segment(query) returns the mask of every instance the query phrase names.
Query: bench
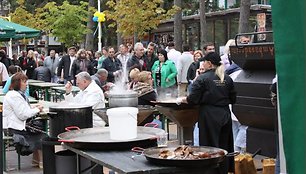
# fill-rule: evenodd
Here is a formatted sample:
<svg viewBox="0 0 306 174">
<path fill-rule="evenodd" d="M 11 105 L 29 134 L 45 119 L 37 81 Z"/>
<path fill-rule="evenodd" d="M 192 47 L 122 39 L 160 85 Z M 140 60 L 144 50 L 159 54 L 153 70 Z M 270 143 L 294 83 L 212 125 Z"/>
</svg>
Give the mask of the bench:
<svg viewBox="0 0 306 174">
<path fill-rule="evenodd" d="M 3 134 L 3 156 L 2 154 L 3 158 L 3 167 L 4 171 L 7 171 L 7 166 L 6 153 L 9 148 L 11 145 L 13 141 L 13 137 L 12 136 L 8 136 Z M 22 169 L 21 168 L 20 155 L 18 154 L 17 153 L 18 157 L 18 170 Z"/>
</svg>

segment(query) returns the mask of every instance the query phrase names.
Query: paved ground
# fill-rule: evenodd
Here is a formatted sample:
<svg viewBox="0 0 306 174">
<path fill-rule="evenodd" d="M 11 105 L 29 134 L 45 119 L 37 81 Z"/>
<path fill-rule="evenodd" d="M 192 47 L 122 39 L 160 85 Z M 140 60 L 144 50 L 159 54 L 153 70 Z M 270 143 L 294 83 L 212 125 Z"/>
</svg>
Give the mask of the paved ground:
<svg viewBox="0 0 306 174">
<path fill-rule="evenodd" d="M 6 174 L 6 173 L 11 174 L 43 174 L 43 169 L 41 169 L 37 167 L 33 167 L 32 164 L 32 155 L 28 156 L 21 156 L 21 168 L 22 169 L 18 170 L 18 157 L 16 152 L 14 149 L 10 148 L 10 151 L 7 151 L 7 160 L 7 172 L 3 172 Z M 169 129 L 169 144 L 178 144 L 177 137 L 177 131 L 176 133 L 177 128 L 175 124 L 170 124 Z M 108 169 L 104 169 L 104 174 L 108 173 Z"/>
<path fill-rule="evenodd" d="M 18 159 L 16 151 L 12 150 L 14 151 L 7 151 L 7 172 L 3 172 L 5 173 L 14 174 L 42 174 L 44 170 L 37 167 L 33 167 L 32 164 L 32 155 L 28 156 L 21 156 L 21 170 L 18 170 L 18 164 L 17 159 Z"/>
</svg>

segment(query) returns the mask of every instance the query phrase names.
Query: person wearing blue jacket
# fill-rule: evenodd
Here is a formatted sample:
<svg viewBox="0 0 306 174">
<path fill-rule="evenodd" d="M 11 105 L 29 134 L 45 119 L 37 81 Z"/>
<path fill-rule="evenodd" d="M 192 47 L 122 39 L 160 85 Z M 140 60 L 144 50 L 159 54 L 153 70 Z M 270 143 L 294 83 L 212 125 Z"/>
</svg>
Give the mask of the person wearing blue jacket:
<svg viewBox="0 0 306 174">
<path fill-rule="evenodd" d="M 169 93 L 173 94 L 171 95 L 176 97 L 177 93 L 176 82 L 175 78 L 177 74 L 177 70 L 173 61 L 169 60 L 167 56 L 167 52 L 164 50 L 160 50 L 158 53 L 158 59 L 160 60 L 155 61 L 152 67 L 152 74 L 154 82 L 154 86 L 157 91 L 158 95 Z M 175 93 L 172 92 L 175 91 Z"/>
<path fill-rule="evenodd" d="M 10 77 L 7 80 L 5 85 L 2 90 L 2 92 L 6 94 L 10 89 L 11 84 L 11 80 L 14 74 L 18 72 L 22 72 L 22 71 L 21 67 L 14 65 L 16 66 L 12 65 L 10 67 L 9 65 L 8 72 Z M 29 88 L 28 84 L 25 92 L 25 94 L 28 98 L 29 96 Z"/>
</svg>

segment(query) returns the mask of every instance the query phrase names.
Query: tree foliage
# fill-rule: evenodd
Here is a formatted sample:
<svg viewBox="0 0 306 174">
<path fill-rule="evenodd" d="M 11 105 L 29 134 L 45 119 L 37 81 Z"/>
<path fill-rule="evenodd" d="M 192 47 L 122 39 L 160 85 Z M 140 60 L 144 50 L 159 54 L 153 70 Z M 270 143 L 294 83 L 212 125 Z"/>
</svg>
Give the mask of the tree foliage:
<svg viewBox="0 0 306 174">
<path fill-rule="evenodd" d="M 106 11 L 106 15 L 107 19 L 110 19 L 114 21 L 110 26 L 115 26 L 117 23 L 117 32 L 121 33 L 123 37 L 127 37 L 136 34 L 140 38 L 142 37 L 149 31 L 156 28 L 162 20 L 170 19 L 175 13 L 179 8 L 173 5 L 171 9 L 167 10 L 162 8 L 163 0 L 110 0 L 106 3 L 111 10 Z"/>
<path fill-rule="evenodd" d="M 10 14 L 12 17 L 12 21 L 30 27 L 41 30 L 47 34 L 50 34 L 58 39 L 58 41 L 63 43 L 67 46 L 77 45 L 83 41 L 85 35 L 88 31 L 86 24 L 88 20 L 88 14 L 94 10 L 88 10 L 88 3 L 80 1 L 78 5 L 73 5 L 66 1 L 62 2 L 62 5 L 59 6 L 56 2 L 50 2 L 45 4 L 41 7 L 37 7 L 33 14 L 26 10 L 25 6 L 26 0 L 17 0 L 18 6 L 14 12 Z"/>
<path fill-rule="evenodd" d="M 44 6 L 40 8 L 36 8 L 35 13 L 36 24 L 35 24 L 37 29 L 41 30 L 47 34 L 50 34 L 52 30 L 54 22 L 55 22 L 57 18 L 60 14 L 58 11 L 59 11 L 59 9 L 55 2 L 49 2 Z"/>
<path fill-rule="evenodd" d="M 62 5 L 64 1 L 62 0 L 23 0 L 25 5 L 25 9 L 30 12 L 32 13 L 33 12 L 38 8 L 42 7 L 46 4 L 50 2 L 54 2 L 58 5 Z M 17 7 L 18 9 L 19 5 L 16 0 L 7 0 L 7 1 L 10 5 L 11 10 L 14 11 Z M 71 4 L 76 5 L 81 4 L 79 3 L 83 0 L 66 0 Z"/>
<path fill-rule="evenodd" d="M 86 2 L 81 2 L 80 5 L 71 5 L 68 1 L 64 1 L 63 5 L 59 6 L 58 5 L 58 10 L 56 15 L 55 13 L 56 19 L 52 27 L 51 34 L 56 37 L 60 42 L 65 43 L 66 46 L 71 46 L 79 43 L 83 41 L 84 39 L 84 35 L 89 31 L 86 27 L 87 18 L 89 13 L 87 9 L 88 7 L 88 3 Z"/>
<path fill-rule="evenodd" d="M 34 19 L 34 14 L 31 13 L 26 10 L 25 5 L 25 0 L 17 0 L 16 3 L 18 4 L 18 8 L 16 8 L 14 12 L 10 14 L 11 18 L 11 22 L 12 21 L 19 24 L 30 27 L 35 28 L 35 23 L 36 21 Z"/>
</svg>

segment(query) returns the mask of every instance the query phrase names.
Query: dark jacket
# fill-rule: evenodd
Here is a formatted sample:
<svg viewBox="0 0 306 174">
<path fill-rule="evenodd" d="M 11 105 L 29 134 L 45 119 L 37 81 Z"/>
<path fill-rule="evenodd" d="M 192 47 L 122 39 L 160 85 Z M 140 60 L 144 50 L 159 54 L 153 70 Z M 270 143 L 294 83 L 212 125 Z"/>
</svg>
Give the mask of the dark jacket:
<svg viewBox="0 0 306 174">
<path fill-rule="evenodd" d="M 12 65 L 17 66 L 21 66 L 21 64 L 19 60 L 17 58 L 16 60 L 12 60 Z"/>
<path fill-rule="evenodd" d="M 147 54 L 146 52 L 147 62 L 147 71 L 150 71 L 151 73 L 151 69 L 155 61 L 158 60 L 158 57 L 156 56 L 157 55 L 153 53 L 152 58 L 151 56 L 151 60 L 150 61 L 147 55 Z"/>
<path fill-rule="evenodd" d="M 196 76 L 196 71 L 199 67 L 199 63 L 197 62 L 193 62 L 189 67 L 187 73 L 187 80 L 189 85 L 191 83 L 191 79 L 192 81 Z"/>
<path fill-rule="evenodd" d="M 219 77 L 215 74 L 215 70 L 207 70 L 196 79 L 192 85 L 190 93 L 187 99 L 188 103 L 193 104 L 200 104 L 198 121 L 199 129 L 199 142 L 200 146 L 209 146 L 216 147 L 224 149 L 228 151 L 233 151 L 234 149 L 233 144 L 234 146 L 233 138 L 231 113 L 229 108 L 229 104 L 235 103 L 236 99 L 236 92 L 234 88 L 234 84 L 232 78 L 225 74 L 223 83 L 220 81 Z M 220 167 L 220 173 L 234 172 L 234 158 L 226 158 L 227 165 L 223 164 Z"/>
<path fill-rule="evenodd" d="M 155 106 L 155 104 L 150 101 L 156 101 L 157 97 L 157 95 L 155 91 L 152 91 L 142 96 L 138 97 L 138 105 L 148 105 Z"/>
<path fill-rule="evenodd" d="M 92 62 L 91 63 L 94 69 L 94 73 L 96 73 L 98 69 L 97 66 L 98 68 L 98 60 L 94 59 L 90 61 Z"/>
<path fill-rule="evenodd" d="M 22 56 L 18 58 L 20 63 L 20 68 L 21 66 L 22 70 L 26 70 L 27 60 L 27 58 L 26 57 L 22 57 Z"/>
<path fill-rule="evenodd" d="M 190 95 L 187 97 L 188 103 L 198 104 L 203 105 L 226 106 L 230 104 L 234 104 L 236 101 L 236 92 L 234 88 L 234 84 L 232 79 L 231 78 L 231 77 L 226 74 L 225 73 L 224 81 L 223 83 L 219 82 L 219 77 L 216 75 L 214 70 L 209 70 L 199 76 L 194 82 L 192 86 Z"/>
<path fill-rule="evenodd" d="M 148 69 L 148 60 L 146 56 L 145 55 L 140 58 L 140 59 L 138 58 L 134 55 L 128 60 L 127 65 L 127 72 L 128 72 L 132 69 L 137 68 L 141 71 L 147 71 Z M 143 65 L 141 64 L 139 60 L 142 59 L 144 61 Z"/>
<path fill-rule="evenodd" d="M 89 74 L 92 75 L 94 74 L 94 69 L 90 61 L 91 60 L 86 59 L 82 59 L 84 60 L 77 58 L 79 59 L 74 60 L 74 61 L 71 68 L 71 73 L 72 77 L 76 78 L 74 77 L 79 73 L 83 71 L 82 69 L 81 71 L 81 62 L 83 61 L 85 64 L 86 69 Z"/>
<path fill-rule="evenodd" d="M 31 59 L 27 58 L 26 70 L 26 74 L 29 79 L 32 79 L 33 78 L 33 74 L 36 67 L 38 66 L 36 66 L 36 62 L 32 57 Z"/>
<path fill-rule="evenodd" d="M 61 76 L 61 72 L 63 69 L 63 75 L 64 79 L 70 80 L 72 79 L 67 79 L 71 76 L 69 76 L 70 66 L 71 61 L 70 60 L 70 56 L 68 55 L 64 56 L 63 56 L 59 63 L 57 72 L 57 76 L 59 77 Z"/>
<path fill-rule="evenodd" d="M 40 67 L 35 68 L 33 75 L 33 79 L 35 80 L 39 80 L 47 82 L 51 82 L 51 73 L 49 69 L 49 68 L 42 66 L 38 66 Z"/>
<path fill-rule="evenodd" d="M 2 57 L 1 62 L 6 66 L 7 70 L 9 66 L 14 64 L 12 62 L 11 59 L 6 58 L 8 57 Z"/>
<path fill-rule="evenodd" d="M 113 73 L 118 70 L 122 69 L 122 65 L 120 60 L 118 58 L 114 58 L 114 61 L 110 58 L 109 57 L 105 59 L 102 64 L 102 68 L 106 69 L 108 71 L 108 75 L 107 80 L 109 82 L 114 82 L 115 78 Z"/>
</svg>

